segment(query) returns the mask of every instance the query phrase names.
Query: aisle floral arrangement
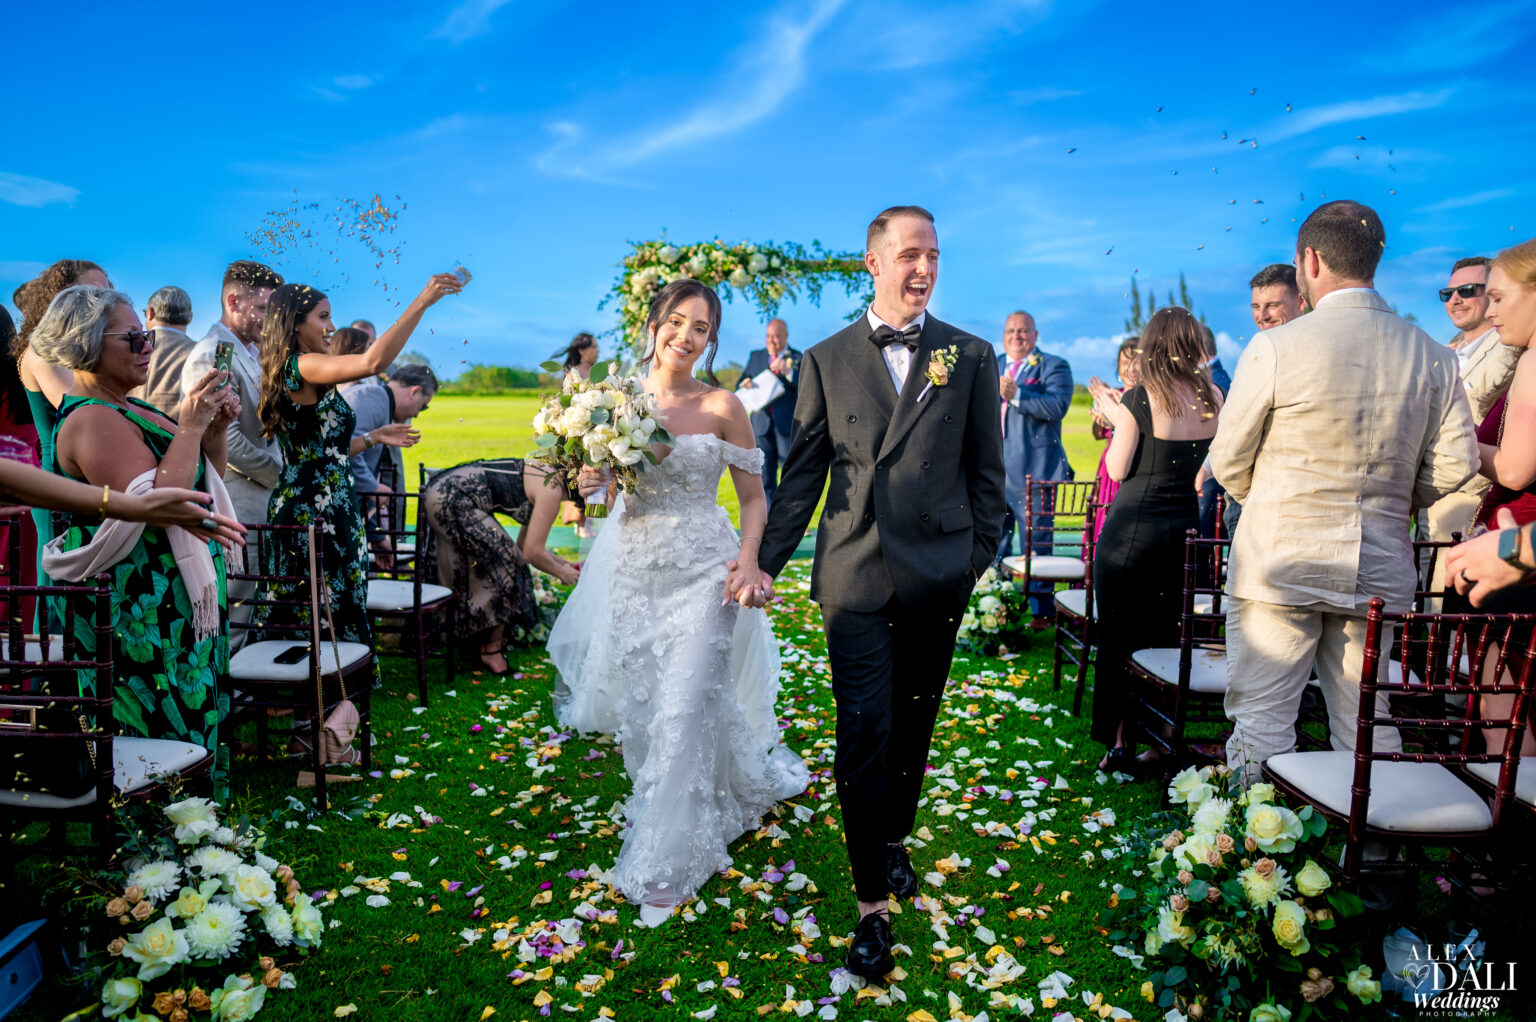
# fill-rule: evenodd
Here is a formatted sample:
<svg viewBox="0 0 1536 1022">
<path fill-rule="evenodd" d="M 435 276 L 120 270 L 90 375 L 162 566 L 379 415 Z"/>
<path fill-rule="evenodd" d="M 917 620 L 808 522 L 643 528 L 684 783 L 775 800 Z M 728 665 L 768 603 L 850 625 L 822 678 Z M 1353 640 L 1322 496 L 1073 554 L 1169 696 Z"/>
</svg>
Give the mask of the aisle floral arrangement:
<svg viewBox="0 0 1536 1022">
<path fill-rule="evenodd" d="M 546 398 L 533 421 L 537 449 L 529 458 L 550 464 L 552 480 L 558 475 L 574 493 L 577 476 L 583 467 L 605 468 L 625 492 L 632 492 L 641 469 L 659 464 L 652 445 L 672 445 L 675 441 L 655 416 L 655 399 L 644 390 L 639 376 L 617 377 L 610 375 L 617 364 L 596 363 L 585 380 L 575 373 L 565 373 L 561 392 Z M 586 503 L 587 518 L 605 518 L 608 510 L 605 502 L 594 501 Z M 562 368 L 557 362 L 543 363 L 544 370 L 555 373 Z"/>
<path fill-rule="evenodd" d="M 984 572 L 974 588 L 957 633 L 957 643 L 960 647 L 985 656 L 1007 655 L 1010 642 L 1020 649 L 1026 648 L 1027 598 L 1022 585 L 1012 577 L 999 574 L 994 565 Z"/>
<path fill-rule="evenodd" d="M 818 302 L 825 279 L 839 283 L 850 297 L 860 293 L 860 312 L 873 296 L 861 294 L 870 282 L 861 253 L 829 253 L 816 242 L 808 249 L 798 244 L 746 243 L 727 244 L 719 240 L 689 245 L 675 245 L 663 239 L 634 244 L 634 251 L 624 259 L 620 276 L 603 304 L 617 303 L 624 340 L 638 350 L 643 347 L 643 327 L 656 293 L 671 280 L 689 276 L 712 286 L 728 301 L 738 291 L 755 304 L 763 317 L 773 316 L 784 299 L 798 300 L 802 287 L 812 302 Z"/>
<path fill-rule="evenodd" d="M 1271 784 L 1255 784 L 1242 792 L 1226 790 L 1230 775 L 1224 765 L 1179 772 L 1169 786 L 1170 801 L 1181 808 L 1166 827 L 1156 825 L 1142 834 L 1147 853 L 1124 856 L 1132 879 L 1116 888 L 1110 907 L 1121 909 L 1123 930 L 1141 939 L 1146 955 L 1159 961 L 1141 992 L 1163 1012 L 1216 1022 L 1303 1022 L 1313 1016 L 1345 1017 L 1362 1004 L 1381 1000 L 1381 986 L 1362 959 L 1366 936 L 1357 918 L 1364 909 L 1360 899 L 1336 886 L 1322 863 L 1326 820 L 1307 806 L 1295 812 L 1281 804 Z"/>
<path fill-rule="evenodd" d="M 296 980 L 283 958 L 320 947 L 325 924 L 316 898 L 305 895 L 291 868 L 262 853 L 267 837 L 249 825 L 223 826 L 211 800 L 190 797 L 166 807 L 158 829 L 131 837 L 123 865 L 90 880 L 98 910 L 116 925 L 101 973 L 101 1016 L 143 1019 L 154 1015 L 181 1022 L 204 1017 L 231 1022 L 251 1018 L 261 1010 L 270 992 L 295 988 Z"/>
<path fill-rule="evenodd" d="M 541 645 L 548 639 L 550 631 L 560 612 L 569 589 L 559 585 L 555 578 L 531 567 L 532 592 L 538 616 L 538 622 L 530 628 L 513 626 L 507 641 L 512 645 L 522 647 Z"/>
</svg>

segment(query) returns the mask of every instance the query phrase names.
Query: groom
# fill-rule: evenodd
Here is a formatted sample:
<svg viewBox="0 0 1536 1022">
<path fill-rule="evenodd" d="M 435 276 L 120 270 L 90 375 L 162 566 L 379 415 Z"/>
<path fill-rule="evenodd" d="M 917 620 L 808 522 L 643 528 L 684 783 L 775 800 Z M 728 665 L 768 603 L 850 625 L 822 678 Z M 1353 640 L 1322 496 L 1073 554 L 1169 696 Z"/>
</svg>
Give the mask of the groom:
<svg viewBox="0 0 1536 1022">
<path fill-rule="evenodd" d="M 868 227 L 865 263 L 874 280 L 875 300 L 864 316 L 803 354 L 791 444 L 761 546 L 759 565 L 767 576 L 777 576 L 792 555 L 829 480 L 813 564 L 811 598 L 821 605 L 837 708 L 836 779 L 860 916 L 846 959 L 848 970 L 877 981 L 894 967 L 888 898 L 916 895 L 918 880 L 902 843 L 914 826 L 929 744 L 950 666 L 957 629 L 973 586 L 995 556 L 1002 533 L 1005 479 L 997 407 L 1000 379 L 991 345 L 925 314 L 937 277 L 939 252 L 932 214 L 916 205 L 882 211 Z"/>
</svg>

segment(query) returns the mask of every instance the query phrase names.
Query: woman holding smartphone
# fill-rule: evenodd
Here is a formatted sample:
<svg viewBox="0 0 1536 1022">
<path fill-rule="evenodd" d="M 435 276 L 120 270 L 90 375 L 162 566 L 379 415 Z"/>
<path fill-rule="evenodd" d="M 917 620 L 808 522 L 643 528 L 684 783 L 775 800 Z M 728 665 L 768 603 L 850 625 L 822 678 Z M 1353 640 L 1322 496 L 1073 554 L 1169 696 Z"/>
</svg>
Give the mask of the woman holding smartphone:
<svg viewBox="0 0 1536 1022">
<path fill-rule="evenodd" d="M 420 434 L 405 423 L 393 423 L 353 439 L 355 413 L 336 389 L 338 385 L 378 374 L 396 358 L 427 309 L 447 294 L 457 293 L 463 287 L 453 274 L 434 275 L 396 323 L 362 354 L 331 355 L 331 303 L 324 293 L 307 285 L 285 284 L 272 293 L 262 331 L 261 352 L 263 383 L 259 411 L 265 437 L 278 439 L 286 462 L 268 505 L 268 521 L 275 525 L 304 525 L 323 519 L 325 570 L 337 640 L 374 644 L 366 605 L 367 567 L 363 525 L 348 459 L 373 445 L 412 446 Z M 308 574 L 306 550 L 271 542 L 263 545 L 262 574 L 303 578 Z M 300 583 L 272 584 L 261 596 L 293 597 Z M 252 619 L 258 626 L 273 619 L 273 607 L 259 605 Z M 307 606 L 297 611 L 300 621 L 307 622 Z"/>
</svg>

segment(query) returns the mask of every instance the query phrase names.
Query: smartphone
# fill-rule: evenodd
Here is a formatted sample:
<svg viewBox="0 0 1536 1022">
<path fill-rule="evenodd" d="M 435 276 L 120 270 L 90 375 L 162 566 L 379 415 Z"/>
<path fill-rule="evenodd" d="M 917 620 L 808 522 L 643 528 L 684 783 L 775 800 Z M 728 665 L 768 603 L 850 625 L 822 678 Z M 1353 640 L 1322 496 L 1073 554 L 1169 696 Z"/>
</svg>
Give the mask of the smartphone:
<svg viewBox="0 0 1536 1022">
<path fill-rule="evenodd" d="M 461 263 L 457 263 L 450 273 L 458 280 L 461 285 L 467 284 L 472 277 L 472 273 Z"/>
<path fill-rule="evenodd" d="M 221 341 L 216 346 L 214 364 L 214 369 L 219 372 L 228 373 L 232 370 L 233 344 L 228 341 Z M 229 379 L 225 378 L 218 386 L 222 387 L 227 385 Z"/>
<path fill-rule="evenodd" d="M 286 665 L 291 665 L 305 662 L 309 655 L 309 648 L 307 644 L 298 644 L 290 647 L 273 658 L 273 662 Z"/>
</svg>

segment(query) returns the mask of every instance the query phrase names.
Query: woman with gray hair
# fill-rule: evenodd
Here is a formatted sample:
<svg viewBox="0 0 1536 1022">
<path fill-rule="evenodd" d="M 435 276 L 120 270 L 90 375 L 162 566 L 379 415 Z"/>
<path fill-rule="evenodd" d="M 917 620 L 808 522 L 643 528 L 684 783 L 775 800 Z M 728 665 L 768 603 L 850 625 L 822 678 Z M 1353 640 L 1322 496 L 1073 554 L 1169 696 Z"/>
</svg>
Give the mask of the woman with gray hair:
<svg viewBox="0 0 1536 1022">
<path fill-rule="evenodd" d="M 137 494 L 164 487 L 206 489 L 221 513 L 232 513 L 220 479 L 226 460 L 226 427 L 238 414 L 239 402 L 224 373 L 211 369 L 182 402 L 177 422 L 127 393 L 145 382 L 154 338 L 143 330 L 130 299 L 119 291 L 76 285 L 58 293 L 31 335 L 30 346 L 41 358 L 74 371 L 74 381 L 60 403 L 54 432 L 53 472 L 101 488 L 101 505 L 94 515 L 75 514 L 44 555 L 44 567 L 54 578 L 79 579 L 106 572 L 111 576 L 117 645 L 113 714 L 124 733 L 182 741 L 220 752 L 215 764 L 215 790 L 223 795 L 227 751 L 219 750 L 217 732 L 222 713 L 215 682 L 228 663 L 227 589 L 221 548 L 208 534 L 105 522 L 113 489 Z M 76 636 L 86 654 L 95 652 L 95 632 L 81 628 Z M 81 686 L 88 691 L 95 684 L 93 675 L 81 674 Z"/>
</svg>

